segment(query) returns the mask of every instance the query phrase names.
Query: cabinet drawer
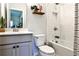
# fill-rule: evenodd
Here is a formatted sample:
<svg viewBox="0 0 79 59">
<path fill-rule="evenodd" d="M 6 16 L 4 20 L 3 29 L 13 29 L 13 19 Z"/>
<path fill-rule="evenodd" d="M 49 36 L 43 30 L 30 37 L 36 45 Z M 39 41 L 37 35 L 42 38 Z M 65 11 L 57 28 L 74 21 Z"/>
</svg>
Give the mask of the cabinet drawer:
<svg viewBox="0 0 79 59">
<path fill-rule="evenodd" d="M 0 36 L 0 44 L 5 44 L 14 43 L 27 41 L 32 41 L 32 35 L 18 35 L 14 36 L 16 35 L 12 36 L 14 35 L 10 35 L 8 36 Z"/>
</svg>

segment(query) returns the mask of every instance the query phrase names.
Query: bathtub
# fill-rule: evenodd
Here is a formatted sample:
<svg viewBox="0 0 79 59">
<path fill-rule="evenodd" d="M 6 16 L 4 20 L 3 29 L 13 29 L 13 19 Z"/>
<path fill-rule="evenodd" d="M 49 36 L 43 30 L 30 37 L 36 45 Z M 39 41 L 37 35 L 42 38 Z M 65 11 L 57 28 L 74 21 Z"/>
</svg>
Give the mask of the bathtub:
<svg viewBox="0 0 79 59">
<path fill-rule="evenodd" d="M 53 47 L 55 50 L 56 56 L 73 56 L 74 54 L 74 50 L 64 46 L 59 44 L 60 43 L 50 42 L 49 41 L 48 45 Z"/>
</svg>

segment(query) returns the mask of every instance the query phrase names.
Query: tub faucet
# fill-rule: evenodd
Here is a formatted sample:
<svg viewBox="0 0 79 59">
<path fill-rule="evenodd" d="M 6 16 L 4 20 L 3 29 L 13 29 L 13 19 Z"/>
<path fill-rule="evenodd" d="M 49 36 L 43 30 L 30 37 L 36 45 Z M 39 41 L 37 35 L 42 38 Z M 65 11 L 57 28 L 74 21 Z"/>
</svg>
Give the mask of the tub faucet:
<svg viewBox="0 0 79 59">
<path fill-rule="evenodd" d="M 54 27 L 54 31 L 58 30 L 58 28 L 56 27 Z"/>
<path fill-rule="evenodd" d="M 59 39 L 60 37 L 59 36 L 55 36 L 55 38 Z"/>
</svg>

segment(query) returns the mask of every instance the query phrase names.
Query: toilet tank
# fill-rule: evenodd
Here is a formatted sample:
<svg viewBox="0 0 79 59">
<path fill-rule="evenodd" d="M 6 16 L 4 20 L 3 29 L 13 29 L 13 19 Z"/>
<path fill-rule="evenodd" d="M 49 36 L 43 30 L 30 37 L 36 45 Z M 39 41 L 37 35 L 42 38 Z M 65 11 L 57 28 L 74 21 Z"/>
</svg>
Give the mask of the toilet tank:
<svg viewBox="0 0 79 59">
<path fill-rule="evenodd" d="M 35 39 L 35 42 L 37 46 L 41 46 L 44 45 L 45 39 L 45 34 L 37 34 L 39 35 L 34 35 Z"/>
</svg>

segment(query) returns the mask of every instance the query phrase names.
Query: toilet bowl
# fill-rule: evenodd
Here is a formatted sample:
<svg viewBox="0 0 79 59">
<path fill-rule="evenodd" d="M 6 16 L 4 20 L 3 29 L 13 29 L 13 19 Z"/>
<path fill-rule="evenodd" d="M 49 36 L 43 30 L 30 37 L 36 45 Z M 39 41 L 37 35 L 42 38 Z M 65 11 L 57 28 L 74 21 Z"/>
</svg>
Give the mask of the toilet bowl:
<svg viewBox="0 0 79 59">
<path fill-rule="evenodd" d="M 44 45 L 45 41 L 45 35 L 44 34 L 40 34 L 38 35 L 34 35 L 35 37 L 35 42 L 37 47 L 38 47 L 40 55 L 43 56 L 54 56 L 55 54 L 55 52 L 53 48 L 47 45 Z"/>
<path fill-rule="evenodd" d="M 40 46 L 39 49 L 40 52 L 39 52 L 41 56 L 55 56 L 55 52 L 54 49 L 46 45 L 42 45 L 44 46 Z"/>
</svg>

